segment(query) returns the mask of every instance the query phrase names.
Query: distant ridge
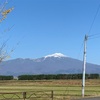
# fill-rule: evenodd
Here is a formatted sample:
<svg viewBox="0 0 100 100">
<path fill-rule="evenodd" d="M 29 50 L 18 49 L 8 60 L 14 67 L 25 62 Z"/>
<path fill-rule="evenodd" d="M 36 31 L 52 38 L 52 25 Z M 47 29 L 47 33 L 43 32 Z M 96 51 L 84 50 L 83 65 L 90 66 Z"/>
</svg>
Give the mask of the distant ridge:
<svg viewBox="0 0 100 100">
<path fill-rule="evenodd" d="M 72 58 L 69 57 L 61 53 L 53 53 L 55 54 L 48 55 L 41 58 L 33 59 L 29 59 L 31 58 L 24 59 L 20 58 L 11 60 L 5 61 L 0 64 L 0 74 L 3 75 L 13 75 L 15 76 L 25 74 L 67 74 L 82 73 L 83 63 L 82 61 Z M 89 63 L 87 63 L 86 69 L 86 73 L 99 73 L 100 75 L 100 65 L 93 64 Z"/>
</svg>

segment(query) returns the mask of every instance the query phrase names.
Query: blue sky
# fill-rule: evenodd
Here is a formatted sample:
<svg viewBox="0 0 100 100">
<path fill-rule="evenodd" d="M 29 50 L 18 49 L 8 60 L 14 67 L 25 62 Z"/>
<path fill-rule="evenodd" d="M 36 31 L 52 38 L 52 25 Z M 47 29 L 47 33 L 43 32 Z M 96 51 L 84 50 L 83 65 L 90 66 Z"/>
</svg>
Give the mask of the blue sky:
<svg viewBox="0 0 100 100">
<path fill-rule="evenodd" d="M 3 33 L 2 38 L 2 40 L 6 40 L 8 37 L 7 48 L 9 52 L 12 48 L 14 48 L 14 52 L 10 53 L 11 57 L 10 59 L 21 58 L 38 58 L 51 54 L 58 52 L 62 53 L 68 56 L 73 58 L 82 60 L 83 58 L 83 42 L 85 34 L 88 34 L 90 28 L 97 10 L 100 3 L 100 0 L 7 0 L 9 1 L 6 7 L 7 8 L 14 6 L 14 9 L 1 24 L 0 27 L 0 32 L 2 32 L 7 29 L 11 27 L 11 30 Z M 87 45 L 87 62 L 95 63 L 96 64 L 100 64 L 100 47 L 99 42 L 100 44 L 100 38 L 94 38 L 96 39 L 92 39 L 88 40 Z M 100 9 L 97 15 L 92 28 L 89 34 L 89 35 L 98 34 L 99 36 L 100 30 Z"/>
</svg>

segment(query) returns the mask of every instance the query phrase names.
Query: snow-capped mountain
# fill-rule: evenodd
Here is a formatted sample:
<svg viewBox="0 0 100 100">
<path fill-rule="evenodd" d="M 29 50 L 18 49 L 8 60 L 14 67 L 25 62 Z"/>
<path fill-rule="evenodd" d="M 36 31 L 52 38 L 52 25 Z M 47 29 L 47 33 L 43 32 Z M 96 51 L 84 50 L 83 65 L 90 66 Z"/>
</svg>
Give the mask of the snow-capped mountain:
<svg viewBox="0 0 100 100">
<path fill-rule="evenodd" d="M 53 53 L 55 54 L 48 55 L 43 58 L 53 57 L 57 57 L 59 58 L 63 57 L 67 57 L 67 56 L 61 53 Z"/>
<path fill-rule="evenodd" d="M 75 59 L 69 57 L 60 53 L 56 53 L 54 54 L 48 55 L 44 57 L 36 59 L 24 59 L 20 58 L 7 61 L 2 62 L 0 65 L 0 74 L 3 75 L 15 75 L 30 74 L 61 74 L 76 73 L 82 73 L 83 63 L 82 61 Z M 87 63 L 86 72 L 87 73 L 99 73 L 100 75 L 100 65 L 98 65 Z"/>
</svg>

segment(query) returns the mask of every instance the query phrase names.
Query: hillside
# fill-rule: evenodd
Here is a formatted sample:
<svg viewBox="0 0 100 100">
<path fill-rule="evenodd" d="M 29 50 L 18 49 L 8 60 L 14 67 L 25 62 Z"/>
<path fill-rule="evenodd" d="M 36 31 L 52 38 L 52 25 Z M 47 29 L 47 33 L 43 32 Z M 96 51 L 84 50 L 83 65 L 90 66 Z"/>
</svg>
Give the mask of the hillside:
<svg viewBox="0 0 100 100">
<path fill-rule="evenodd" d="M 54 53 L 56 54 L 49 55 L 41 58 L 35 59 L 24 59 L 20 58 L 11 60 L 5 61 L 0 64 L 0 74 L 3 75 L 15 75 L 30 74 L 66 74 L 71 73 L 69 74 L 78 73 L 82 73 L 83 63 L 82 61 L 68 57 L 60 53 Z M 100 75 L 100 65 L 93 64 L 89 63 L 87 63 L 86 69 L 86 73 L 99 73 Z"/>
</svg>

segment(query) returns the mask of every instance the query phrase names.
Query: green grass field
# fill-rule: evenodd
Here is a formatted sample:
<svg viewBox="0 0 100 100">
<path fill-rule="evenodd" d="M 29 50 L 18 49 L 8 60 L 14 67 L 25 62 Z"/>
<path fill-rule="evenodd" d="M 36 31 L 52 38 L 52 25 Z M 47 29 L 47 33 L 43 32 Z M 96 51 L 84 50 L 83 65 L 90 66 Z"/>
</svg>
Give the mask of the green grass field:
<svg viewBox="0 0 100 100">
<path fill-rule="evenodd" d="M 51 91 L 53 91 L 53 95 L 55 99 L 60 98 L 60 100 L 61 100 L 62 97 L 62 100 L 64 100 L 64 98 L 72 98 L 81 97 L 81 80 L 46 80 L 30 81 L 25 81 L 13 80 L 11 81 L 0 81 L 0 94 L 1 92 L 0 98 L 12 97 L 9 93 L 16 92 L 17 95 L 17 96 L 15 94 L 13 97 L 14 99 L 15 97 L 19 96 L 22 98 L 23 98 L 23 97 L 22 93 L 25 92 L 27 93 L 27 97 L 31 96 L 35 97 L 31 94 L 34 94 L 39 97 L 42 97 L 39 95 L 43 95 L 44 97 L 48 95 L 48 100 L 51 95 Z M 100 96 L 100 81 L 99 79 L 97 80 L 86 80 L 85 95 L 86 96 Z M 2 96 L 2 93 L 7 93 L 9 94 L 3 94 Z M 45 99 L 40 99 L 43 100 Z M 51 100 L 51 98 L 49 99 Z M 37 100 L 39 100 L 38 98 Z"/>
</svg>

